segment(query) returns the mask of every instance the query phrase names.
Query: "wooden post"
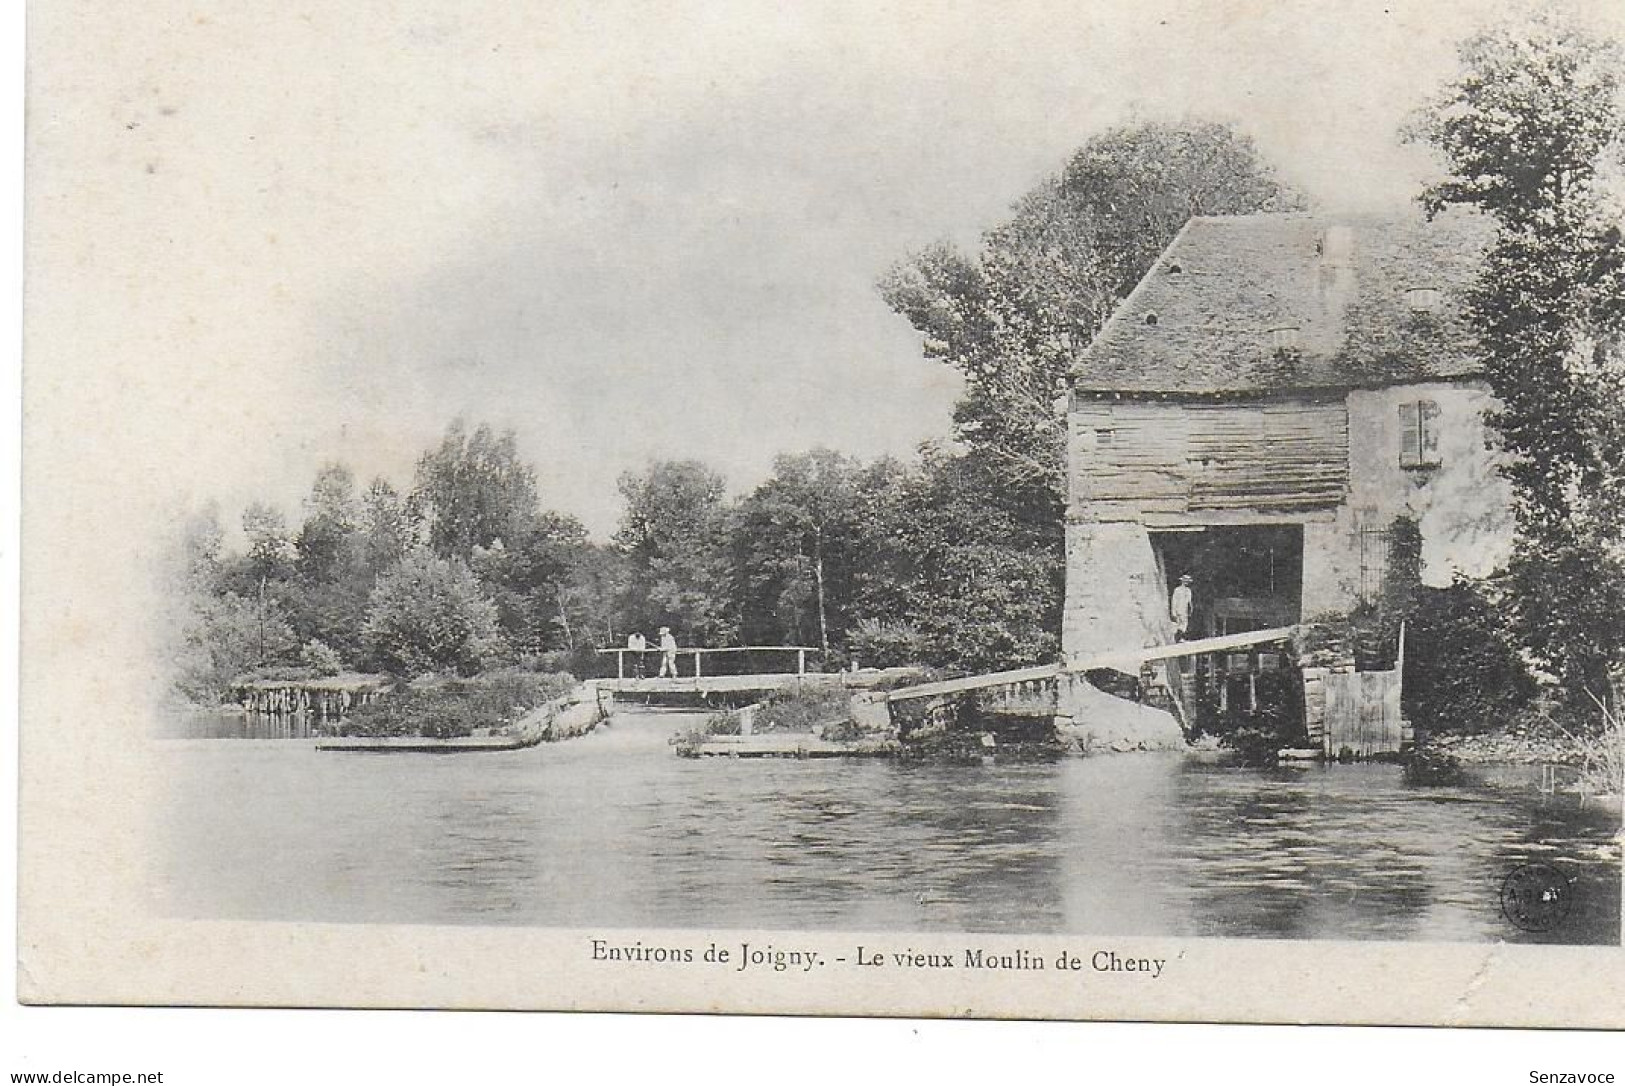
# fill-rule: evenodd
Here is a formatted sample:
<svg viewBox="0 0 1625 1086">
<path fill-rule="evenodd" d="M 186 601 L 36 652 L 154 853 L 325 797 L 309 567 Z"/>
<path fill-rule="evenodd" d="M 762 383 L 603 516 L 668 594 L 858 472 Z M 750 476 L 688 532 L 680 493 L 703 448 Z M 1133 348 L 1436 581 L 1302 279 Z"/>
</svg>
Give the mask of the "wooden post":
<svg viewBox="0 0 1625 1086">
<path fill-rule="evenodd" d="M 624 680 L 625 649 L 616 649 L 617 661 L 617 681 Z"/>
<path fill-rule="evenodd" d="M 805 675 L 805 667 L 806 651 L 804 647 L 797 650 L 798 660 L 798 675 Z"/>
<path fill-rule="evenodd" d="M 694 656 L 694 675 L 697 680 L 701 678 L 702 672 L 701 658 L 703 650 L 698 648 L 693 650 Z"/>
</svg>

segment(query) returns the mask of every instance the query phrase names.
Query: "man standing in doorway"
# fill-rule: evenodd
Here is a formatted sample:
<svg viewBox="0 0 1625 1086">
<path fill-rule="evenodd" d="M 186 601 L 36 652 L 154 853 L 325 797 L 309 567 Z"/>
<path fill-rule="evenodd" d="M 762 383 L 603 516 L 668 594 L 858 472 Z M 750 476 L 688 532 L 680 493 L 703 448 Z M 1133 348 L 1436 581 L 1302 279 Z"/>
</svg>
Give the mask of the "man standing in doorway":
<svg viewBox="0 0 1625 1086">
<path fill-rule="evenodd" d="M 659 677 L 677 678 L 676 660 L 678 645 L 669 627 L 661 626 L 659 632 L 659 646 L 661 654 L 661 663 L 659 671 Z"/>
<path fill-rule="evenodd" d="M 1190 635 L 1189 628 L 1193 610 L 1192 575 L 1187 573 L 1180 576 L 1178 585 L 1172 592 L 1170 602 L 1170 616 L 1173 622 L 1176 641 L 1188 640 Z"/>
</svg>

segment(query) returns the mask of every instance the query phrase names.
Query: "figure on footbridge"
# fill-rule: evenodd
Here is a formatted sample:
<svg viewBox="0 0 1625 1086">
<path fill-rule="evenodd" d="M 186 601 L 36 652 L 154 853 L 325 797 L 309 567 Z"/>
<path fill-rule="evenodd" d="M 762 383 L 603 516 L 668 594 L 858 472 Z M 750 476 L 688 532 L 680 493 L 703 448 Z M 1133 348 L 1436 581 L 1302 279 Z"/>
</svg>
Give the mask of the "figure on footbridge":
<svg viewBox="0 0 1625 1086">
<path fill-rule="evenodd" d="M 615 678 L 598 680 L 600 689 L 615 693 L 659 694 L 664 693 L 730 693 L 777 690 L 825 681 L 840 682 L 842 675 L 808 672 L 808 655 L 820 651 L 809 646 L 787 645 L 702 647 L 680 647 L 669 627 L 661 627 L 657 647 L 661 660 L 657 676 L 644 678 L 643 659 L 648 650 L 647 644 L 598 650 L 601 654 L 617 656 Z M 784 666 L 793 656 L 793 671 Z"/>
</svg>

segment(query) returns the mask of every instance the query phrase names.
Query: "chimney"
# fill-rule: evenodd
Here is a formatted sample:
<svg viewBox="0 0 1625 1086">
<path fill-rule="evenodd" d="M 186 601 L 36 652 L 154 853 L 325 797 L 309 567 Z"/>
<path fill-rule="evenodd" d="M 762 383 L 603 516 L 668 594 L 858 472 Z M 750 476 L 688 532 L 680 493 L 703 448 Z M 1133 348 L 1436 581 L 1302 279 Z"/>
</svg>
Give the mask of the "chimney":
<svg viewBox="0 0 1625 1086">
<path fill-rule="evenodd" d="M 1316 247 L 1319 256 L 1316 278 L 1318 311 L 1316 323 L 1320 325 L 1320 335 L 1316 337 L 1330 352 L 1340 348 L 1345 335 L 1345 315 L 1355 293 L 1354 251 L 1355 240 L 1352 228 L 1346 225 L 1331 225 L 1325 229 Z"/>
</svg>

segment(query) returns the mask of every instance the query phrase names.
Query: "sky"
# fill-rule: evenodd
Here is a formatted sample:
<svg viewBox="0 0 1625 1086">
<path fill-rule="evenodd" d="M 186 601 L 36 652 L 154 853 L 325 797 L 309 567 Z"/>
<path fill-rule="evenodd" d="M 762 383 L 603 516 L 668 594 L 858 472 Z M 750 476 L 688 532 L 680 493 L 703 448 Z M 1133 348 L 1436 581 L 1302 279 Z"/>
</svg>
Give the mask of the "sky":
<svg viewBox="0 0 1625 1086">
<path fill-rule="evenodd" d="M 409 485 L 412 463 L 456 416 L 515 430 L 546 505 L 578 516 L 602 539 L 618 518 L 617 474 L 668 456 L 708 460 L 741 492 L 765 476 L 775 455 L 822 445 L 867 458 L 948 436 L 956 377 L 921 356 L 915 332 L 881 302 L 873 284 L 888 266 L 942 237 L 967 245 L 1092 134 L 1131 121 L 1196 117 L 1233 121 L 1291 181 L 1329 209 L 1401 207 L 1432 169 L 1426 153 L 1395 139 L 1402 119 L 1453 71 L 1455 42 L 1505 9 L 1489 0 L 958 4 L 935 2 L 425 4 L 391 0 L 300 7 L 160 1 L 114 14 L 94 3 L 42 5 L 31 22 L 28 381 L 37 447 L 80 439 L 112 444 L 86 494 L 135 515 L 216 498 L 231 517 L 251 498 L 271 498 L 294 516 L 317 468 L 329 459 Z"/>
</svg>

